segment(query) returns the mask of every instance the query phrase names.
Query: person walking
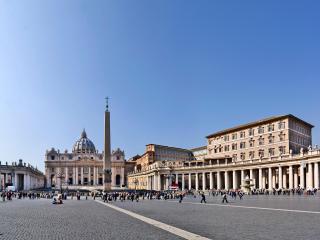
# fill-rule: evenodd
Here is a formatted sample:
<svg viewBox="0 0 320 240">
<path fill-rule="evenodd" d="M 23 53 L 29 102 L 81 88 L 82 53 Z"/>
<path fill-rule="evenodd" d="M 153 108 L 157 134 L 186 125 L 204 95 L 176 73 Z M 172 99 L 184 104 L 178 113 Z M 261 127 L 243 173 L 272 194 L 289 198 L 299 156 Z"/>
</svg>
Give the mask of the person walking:
<svg viewBox="0 0 320 240">
<path fill-rule="evenodd" d="M 201 194 L 202 200 L 201 198 L 201 203 L 204 203 L 202 202 L 206 203 L 206 200 L 204 192 L 202 192 Z"/>
<path fill-rule="evenodd" d="M 222 203 L 226 202 L 227 203 L 228 203 L 226 191 L 223 195 Z"/>
<path fill-rule="evenodd" d="M 183 198 L 183 194 L 180 194 L 179 197 L 179 203 L 182 203 Z"/>
</svg>

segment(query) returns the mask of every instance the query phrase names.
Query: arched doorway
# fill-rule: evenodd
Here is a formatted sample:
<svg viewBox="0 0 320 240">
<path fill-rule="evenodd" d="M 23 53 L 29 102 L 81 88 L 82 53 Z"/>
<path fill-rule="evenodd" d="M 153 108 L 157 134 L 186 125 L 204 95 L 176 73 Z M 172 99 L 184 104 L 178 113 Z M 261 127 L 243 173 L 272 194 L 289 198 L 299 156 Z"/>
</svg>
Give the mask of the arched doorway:
<svg viewBox="0 0 320 240">
<path fill-rule="evenodd" d="M 120 175 L 116 175 L 116 185 L 119 186 L 121 182 L 121 176 Z"/>
<path fill-rule="evenodd" d="M 55 187 L 55 175 L 53 174 L 52 173 L 50 181 L 51 185 L 51 187 Z"/>
</svg>

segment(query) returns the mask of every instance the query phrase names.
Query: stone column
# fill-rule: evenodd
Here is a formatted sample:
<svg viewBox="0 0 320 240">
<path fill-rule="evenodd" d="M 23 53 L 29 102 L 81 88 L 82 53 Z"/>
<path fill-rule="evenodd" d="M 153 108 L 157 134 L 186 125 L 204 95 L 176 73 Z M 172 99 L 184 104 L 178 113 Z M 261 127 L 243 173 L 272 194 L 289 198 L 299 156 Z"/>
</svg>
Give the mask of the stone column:
<svg viewBox="0 0 320 240">
<path fill-rule="evenodd" d="M 84 185 L 84 169 L 85 168 L 81 167 L 81 185 Z"/>
<path fill-rule="evenodd" d="M 319 169 L 318 162 L 315 162 L 314 165 L 314 188 L 317 188 L 318 190 L 319 186 Z"/>
<path fill-rule="evenodd" d="M 312 163 L 308 163 L 308 181 L 307 179 L 308 183 L 307 188 L 312 189 L 313 187 L 313 167 Z"/>
<path fill-rule="evenodd" d="M 268 169 L 268 189 L 271 190 L 272 190 L 273 185 L 272 180 L 272 169 L 270 166 Z"/>
<path fill-rule="evenodd" d="M 15 186 L 16 192 L 18 189 L 18 174 L 14 172 L 12 178 L 13 176 L 13 185 Z"/>
<path fill-rule="evenodd" d="M 298 180 L 299 179 L 298 176 L 298 168 L 293 168 L 294 176 L 294 188 L 298 188 L 299 187 Z"/>
<path fill-rule="evenodd" d="M 195 188 L 198 192 L 199 188 L 199 184 L 198 179 L 199 181 L 198 177 L 198 173 L 196 173 L 195 178 Z"/>
<path fill-rule="evenodd" d="M 88 181 L 88 185 L 91 185 L 91 166 L 89 166 L 89 170 Z"/>
<path fill-rule="evenodd" d="M 68 171 L 68 167 L 66 167 L 65 170 L 65 183 L 68 184 L 69 183 L 68 179 L 69 179 Z"/>
<path fill-rule="evenodd" d="M 264 188 L 262 184 L 262 168 L 259 168 L 258 171 L 259 186 L 259 189 L 263 189 Z"/>
<path fill-rule="evenodd" d="M 179 180 L 179 174 L 176 174 L 175 177 L 175 184 L 178 184 Z"/>
<path fill-rule="evenodd" d="M 210 171 L 209 176 L 210 187 L 209 187 L 211 191 L 213 188 L 213 172 L 211 172 Z"/>
<path fill-rule="evenodd" d="M 163 190 L 161 188 L 161 175 L 159 172 L 158 177 L 158 191 L 159 191 Z"/>
<path fill-rule="evenodd" d="M 285 190 L 287 187 L 287 177 L 286 176 L 287 170 L 284 166 L 282 178 L 282 185 Z"/>
<path fill-rule="evenodd" d="M 225 189 L 228 190 L 229 188 L 229 178 L 228 171 L 225 171 Z"/>
<path fill-rule="evenodd" d="M 155 173 L 153 176 L 153 190 L 158 190 L 157 185 L 157 179 Z M 127 183 L 127 185 L 128 185 L 128 184 Z"/>
<path fill-rule="evenodd" d="M 185 176 L 183 172 L 182 175 L 182 182 L 181 187 L 182 185 L 181 189 L 184 190 L 185 190 Z"/>
<path fill-rule="evenodd" d="M 255 180 L 253 176 L 253 169 L 250 169 L 249 172 L 249 178 L 253 180 L 252 183 L 254 184 L 253 188 L 252 186 L 251 189 L 254 188 L 255 188 L 255 184 Z"/>
<path fill-rule="evenodd" d="M 23 190 L 28 191 L 29 189 L 27 185 L 27 174 L 22 175 L 24 176 L 24 185 Z"/>
<path fill-rule="evenodd" d="M 289 189 L 293 189 L 293 168 L 291 164 L 289 167 Z"/>
<path fill-rule="evenodd" d="M 190 191 L 192 188 L 192 184 L 191 173 L 189 173 L 188 178 L 188 187 Z"/>
<path fill-rule="evenodd" d="M 148 176 L 146 176 L 147 182 L 146 180 L 147 183 L 147 187 L 146 185 L 147 190 L 150 190 L 150 177 Z"/>
<path fill-rule="evenodd" d="M 279 184 L 278 188 L 282 188 L 282 168 L 283 167 L 279 166 L 278 175 L 278 186 Z"/>
<path fill-rule="evenodd" d="M 93 185 L 97 185 L 97 179 L 96 178 L 97 174 L 96 167 L 94 167 L 93 170 Z"/>
<path fill-rule="evenodd" d="M 264 171 L 262 168 L 262 186 L 264 190 L 266 187 L 266 176 L 267 178 L 266 173 L 266 168 Z"/>
<path fill-rule="evenodd" d="M 277 179 L 276 174 L 276 170 L 275 168 L 272 172 L 272 178 L 273 188 L 276 188 L 276 184 L 277 180 L 276 177 Z"/>
<path fill-rule="evenodd" d="M 300 186 L 301 188 L 305 188 L 304 173 L 304 167 L 302 166 L 300 166 Z"/>
<path fill-rule="evenodd" d="M 220 191 L 221 187 L 221 182 L 220 175 L 220 171 L 218 171 L 217 174 L 217 189 L 219 189 Z"/>
<path fill-rule="evenodd" d="M 204 171 L 202 174 L 202 190 L 205 191 L 206 189 L 206 175 Z"/>
<path fill-rule="evenodd" d="M 170 185 L 170 180 L 167 176 L 165 179 L 165 190 L 168 190 Z"/>
<path fill-rule="evenodd" d="M 125 168 L 123 167 L 121 167 L 121 183 L 120 181 L 121 187 L 125 185 Z"/>
<path fill-rule="evenodd" d="M 232 183 L 233 186 L 232 187 L 234 190 L 237 189 L 237 183 L 236 172 L 234 169 L 232 173 L 233 173 L 232 179 L 233 177 L 232 181 L 233 179 L 233 185 Z"/>
<path fill-rule="evenodd" d="M 244 181 L 245 176 L 244 175 L 244 170 L 241 170 L 241 181 L 240 185 L 242 186 Z M 242 187 L 241 186 L 241 188 L 242 188 Z"/>
<path fill-rule="evenodd" d="M 76 174 L 75 177 L 76 175 L 75 182 L 76 180 L 75 184 L 78 185 L 79 183 L 78 174 L 79 176 L 78 167 L 76 167 L 76 171 L 75 172 Z"/>
<path fill-rule="evenodd" d="M 46 175 L 47 183 L 47 188 L 51 188 L 51 175 L 49 170 L 48 170 Z M 11 182 L 13 179 L 11 175 L 11 177 Z M 13 182 L 12 183 L 13 185 Z"/>
</svg>

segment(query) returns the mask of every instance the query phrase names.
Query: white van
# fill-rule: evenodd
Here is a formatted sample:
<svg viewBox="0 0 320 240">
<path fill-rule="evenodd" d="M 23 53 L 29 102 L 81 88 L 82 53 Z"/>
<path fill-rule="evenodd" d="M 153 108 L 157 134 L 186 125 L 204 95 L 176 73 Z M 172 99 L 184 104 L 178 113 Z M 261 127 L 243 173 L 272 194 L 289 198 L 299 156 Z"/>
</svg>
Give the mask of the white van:
<svg viewBox="0 0 320 240">
<path fill-rule="evenodd" d="M 7 186 L 6 191 L 10 191 L 15 192 L 16 191 L 15 186 Z"/>
</svg>

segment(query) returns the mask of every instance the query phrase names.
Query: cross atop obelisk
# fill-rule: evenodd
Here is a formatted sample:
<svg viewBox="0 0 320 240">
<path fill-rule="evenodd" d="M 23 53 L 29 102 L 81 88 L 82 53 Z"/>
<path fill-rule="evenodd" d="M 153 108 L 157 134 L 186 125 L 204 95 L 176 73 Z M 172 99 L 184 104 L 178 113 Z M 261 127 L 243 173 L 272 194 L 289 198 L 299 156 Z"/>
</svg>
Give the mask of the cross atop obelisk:
<svg viewBox="0 0 320 240">
<path fill-rule="evenodd" d="M 105 98 L 106 102 L 106 111 L 109 111 L 109 97 L 107 97 Z"/>
<path fill-rule="evenodd" d="M 111 146 L 110 127 L 110 121 L 109 102 L 109 97 L 106 97 L 106 104 L 105 117 L 104 136 L 104 166 L 103 164 L 104 170 L 104 188 L 103 186 L 104 191 L 108 191 L 111 190 L 111 164 Z"/>
</svg>

